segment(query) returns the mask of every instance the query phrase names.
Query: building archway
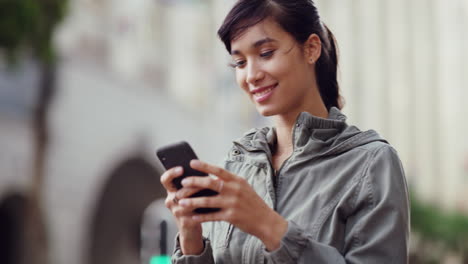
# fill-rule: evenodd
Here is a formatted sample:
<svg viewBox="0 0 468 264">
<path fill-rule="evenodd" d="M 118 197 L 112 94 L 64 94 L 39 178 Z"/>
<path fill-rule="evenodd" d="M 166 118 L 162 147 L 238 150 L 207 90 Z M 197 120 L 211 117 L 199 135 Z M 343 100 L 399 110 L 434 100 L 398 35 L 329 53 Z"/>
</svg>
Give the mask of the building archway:
<svg viewBox="0 0 468 264">
<path fill-rule="evenodd" d="M 160 173 L 150 164 L 142 158 L 137 157 L 126 160 L 120 164 L 110 175 L 98 199 L 92 216 L 90 240 L 89 247 L 89 259 L 88 263 L 93 264 L 111 263 L 116 264 L 140 264 L 140 251 L 141 245 L 140 230 L 144 213 L 146 209 L 153 201 L 166 196 L 166 192 L 159 180 Z"/>
<path fill-rule="evenodd" d="M 24 253 L 24 249 L 23 247 L 25 243 L 24 238 L 25 238 L 24 229 L 24 221 L 26 213 L 27 200 L 23 195 L 17 194 L 11 194 L 0 202 L 0 263 L 5 264 L 15 264 L 20 263 L 21 257 Z"/>
</svg>

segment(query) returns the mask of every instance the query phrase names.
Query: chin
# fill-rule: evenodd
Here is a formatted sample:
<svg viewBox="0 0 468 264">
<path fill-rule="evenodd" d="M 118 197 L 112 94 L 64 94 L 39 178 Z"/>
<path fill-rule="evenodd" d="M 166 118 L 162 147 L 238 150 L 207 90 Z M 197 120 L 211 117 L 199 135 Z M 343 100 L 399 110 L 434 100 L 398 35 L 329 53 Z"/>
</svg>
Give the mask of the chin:
<svg viewBox="0 0 468 264">
<path fill-rule="evenodd" d="M 272 108 L 273 107 L 257 106 L 257 110 L 260 115 L 267 117 L 272 116 L 278 114 L 278 112 L 277 110 Z"/>
</svg>

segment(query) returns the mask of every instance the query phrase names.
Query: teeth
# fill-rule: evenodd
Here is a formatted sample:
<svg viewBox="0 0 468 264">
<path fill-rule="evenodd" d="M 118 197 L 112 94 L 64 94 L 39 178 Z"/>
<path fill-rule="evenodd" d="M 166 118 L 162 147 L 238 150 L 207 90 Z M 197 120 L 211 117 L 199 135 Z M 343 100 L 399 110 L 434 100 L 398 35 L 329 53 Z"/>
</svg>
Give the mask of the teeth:
<svg viewBox="0 0 468 264">
<path fill-rule="evenodd" d="M 264 91 L 255 93 L 256 96 L 262 96 L 268 93 L 273 89 L 271 88 L 265 90 Z"/>
</svg>

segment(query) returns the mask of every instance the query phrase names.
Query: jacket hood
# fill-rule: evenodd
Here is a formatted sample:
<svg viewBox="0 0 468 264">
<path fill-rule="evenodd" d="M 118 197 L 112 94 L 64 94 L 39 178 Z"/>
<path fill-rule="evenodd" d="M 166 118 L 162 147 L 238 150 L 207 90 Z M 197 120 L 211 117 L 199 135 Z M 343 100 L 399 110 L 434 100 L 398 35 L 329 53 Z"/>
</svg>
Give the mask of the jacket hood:
<svg viewBox="0 0 468 264">
<path fill-rule="evenodd" d="M 348 126 L 346 122 L 346 117 L 337 107 L 331 107 L 328 118 L 322 118 L 314 116 L 306 112 L 300 113 L 296 120 L 293 130 L 293 144 L 295 152 L 304 152 L 314 156 L 321 156 L 336 155 L 366 144 L 377 141 L 389 143 L 373 130 L 363 131 L 354 126 Z M 276 144 L 277 137 L 275 127 L 265 127 L 258 129 L 253 129 L 248 132 L 241 138 L 233 142 L 247 151 L 263 151 L 270 155 L 273 148 Z"/>
</svg>

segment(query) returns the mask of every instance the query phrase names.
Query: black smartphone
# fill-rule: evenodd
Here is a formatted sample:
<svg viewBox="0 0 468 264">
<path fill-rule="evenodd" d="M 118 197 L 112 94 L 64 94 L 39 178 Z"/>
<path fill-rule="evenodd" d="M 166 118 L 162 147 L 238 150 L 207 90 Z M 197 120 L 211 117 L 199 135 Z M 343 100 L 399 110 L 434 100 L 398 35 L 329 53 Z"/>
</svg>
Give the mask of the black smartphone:
<svg viewBox="0 0 468 264">
<path fill-rule="evenodd" d="M 195 153 L 189 144 L 185 141 L 181 141 L 176 143 L 164 146 L 157 149 L 156 154 L 162 164 L 167 170 L 177 166 L 183 167 L 183 175 L 174 179 L 172 183 L 178 190 L 182 188 L 181 182 L 185 177 L 192 176 L 200 176 L 204 177 L 208 176 L 207 174 L 196 170 L 190 167 L 190 161 L 194 159 L 198 159 Z M 210 189 L 204 189 L 200 191 L 190 196 L 190 197 L 213 196 L 219 193 Z M 215 212 L 221 210 L 218 208 L 198 208 L 193 211 L 199 213 L 206 213 Z"/>
</svg>

